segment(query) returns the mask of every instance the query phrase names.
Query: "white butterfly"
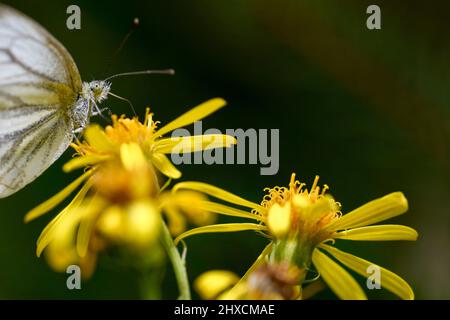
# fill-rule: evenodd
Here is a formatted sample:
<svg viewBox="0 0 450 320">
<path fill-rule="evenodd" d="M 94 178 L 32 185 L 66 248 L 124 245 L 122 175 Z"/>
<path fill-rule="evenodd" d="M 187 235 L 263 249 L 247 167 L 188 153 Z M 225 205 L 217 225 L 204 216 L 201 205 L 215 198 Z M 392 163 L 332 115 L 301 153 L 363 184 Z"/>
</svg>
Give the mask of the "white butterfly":
<svg viewBox="0 0 450 320">
<path fill-rule="evenodd" d="M 76 65 L 67 50 L 50 34 L 42 27 L 26 16 L 7 6 L 0 4 L 0 198 L 10 195 L 31 182 L 61 156 L 73 139 L 73 132 L 80 131 L 86 126 L 94 108 L 98 110 L 97 104 L 107 97 L 110 87 L 109 83 L 105 81 L 82 82 Z"/>
<path fill-rule="evenodd" d="M 110 93 L 110 82 L 103 81 L 82 82 L 78 69 L 69 52 L 48 32 L 32 19 L 5 5 L 0 4 L 0 198 L 11 195 L 31 182 L 57 160 L 70 144 L 75 132 L 81 132 L 88 123 L 90 116 L 101 112 L 96 104 L 104 101 Z M 173 74 L 173 70 L 149 71 L 125 73 L 120 75 L 158 73 Z"/>
</svg>

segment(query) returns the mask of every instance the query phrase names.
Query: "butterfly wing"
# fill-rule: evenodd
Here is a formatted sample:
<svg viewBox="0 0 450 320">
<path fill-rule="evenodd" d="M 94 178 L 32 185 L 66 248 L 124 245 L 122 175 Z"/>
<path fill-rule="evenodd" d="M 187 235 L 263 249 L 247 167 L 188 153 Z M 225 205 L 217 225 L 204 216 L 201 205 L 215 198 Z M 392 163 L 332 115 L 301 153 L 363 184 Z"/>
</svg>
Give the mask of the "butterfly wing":
<svg viewBox="0 0 450 320">
<path fill-rule="evenodd" d="M 73 126 L 70 114 L 82 85 L 79 73 L 73 60 L 65 48 L 51 35 L 42 27 L 32 20 L 19 12 L 7 6 L 0 4 L 0 198 L 5 197 L 17 191 L 32 181 L 58 159 L 71 142 Z"/>
</svg>

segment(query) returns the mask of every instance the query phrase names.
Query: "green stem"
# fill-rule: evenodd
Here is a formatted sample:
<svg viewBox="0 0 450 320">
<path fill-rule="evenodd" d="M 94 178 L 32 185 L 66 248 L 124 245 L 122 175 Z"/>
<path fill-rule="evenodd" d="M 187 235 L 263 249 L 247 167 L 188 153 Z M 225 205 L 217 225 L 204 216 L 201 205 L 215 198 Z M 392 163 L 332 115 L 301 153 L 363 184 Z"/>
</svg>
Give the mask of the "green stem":
<svg viewBox="0 0 450 320">
<path fill-rule="evenodd" d="M 178 250 L 174 244 L 173 239 L 165 223 L 163 221 L 162 226 L 162 232 L 161 236 L 162 243 L 171 262 L 175 275 L 179 290 L 179 300 L 190 300 L 191 298 L 189 282 L 187 275 L 185 264 L 180 255 Z"/>
</svg>

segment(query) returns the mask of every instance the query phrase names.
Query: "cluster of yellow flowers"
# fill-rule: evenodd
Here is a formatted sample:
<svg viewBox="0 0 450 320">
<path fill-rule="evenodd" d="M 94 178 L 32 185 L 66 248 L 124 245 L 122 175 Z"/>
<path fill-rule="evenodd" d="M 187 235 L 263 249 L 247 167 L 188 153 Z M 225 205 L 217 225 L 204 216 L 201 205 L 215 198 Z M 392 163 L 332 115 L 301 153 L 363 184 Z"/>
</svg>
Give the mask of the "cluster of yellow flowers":
<svg viewBox="0 0 450 320">
<path fill-rule="evenodd" d="M 355 279 L 328 255 L 363 276 L 367 276 L 367 267 L 376 264 L 337 249 L 334 245 L 336 239 L 377 241 L 386 240 L 416 240 L 417 232 L 409 227 L 398 225 L 372 225 L 406 212 L 408 207 L 407 200 L 401 192 L 395 192 L 370 202 L 344 215 L 340 210 L 340 204 L 327 194 L 328 186 L 319 187 L 317 176 L 309 190 L 292 175 L 288 187 L 266 188 L 267 193 L 260 204 L 248 200 L 209 184 L 193 181 L 180 182 L 168 191 L 171 180 L 181 178 L 181 173 L 166 156 L 182 144 L 184 153 L 216 148 L 229 147 L 236 143 L 236 138 L 221 134 L 164 138 L 164 134 L 202 119 L 226 105 L 224 100 L 216 98 L 199 105 L 161 128 L 148 109 L 143 124 L 136 118 L 130 119 L 113 115 L 112 124 L 103 129 L 93 124 L 84 131 L 84 141 L 72 144 L 76 156 L 64 165 L 63 170 L 67 172 L 83 167 L 84 173 L 60 192 L 28 213 L 24 219 L 28 222 L 52 210 L 78 189 L 76 194 L 70 202 L 44 229 L 37 242 L 37 256 L 44 252 L 50 266 L 58 271 L 64 271 L 68 265 L 79 264 L 84 277 L 91 277 L 99 254 L 118 247 L 138 255 L 146 254 L 161 245 L 171 260 L 180 290 L 180 298 L 189 299 L 190 294 L 184 262 L 175 245 L 186 237 L 203 233 L 254 230 L 269 239 L 269 243 L 256 261 L 242 278 L 226 270 L 211 270 L 202 275 L 193 283 L 197 291 L 204 299 L 305 299 L 309 295 L 304 287 L 307 277 L 312 273 L 319 276 L 341 299 L 365 299 L 366 295 Z M 380 267 L 383 286 L 401 298 L 412 299 L 414 294 L 407 282 L 388 270 Z M 250 222 L 214 224 L 217 214 L 249 219 Z M 222 203 L 210 201 L 209 197 L 220 199 Z M 200 226 L 192 229 L 187 228 L 192 224 Z"/>
</svg>

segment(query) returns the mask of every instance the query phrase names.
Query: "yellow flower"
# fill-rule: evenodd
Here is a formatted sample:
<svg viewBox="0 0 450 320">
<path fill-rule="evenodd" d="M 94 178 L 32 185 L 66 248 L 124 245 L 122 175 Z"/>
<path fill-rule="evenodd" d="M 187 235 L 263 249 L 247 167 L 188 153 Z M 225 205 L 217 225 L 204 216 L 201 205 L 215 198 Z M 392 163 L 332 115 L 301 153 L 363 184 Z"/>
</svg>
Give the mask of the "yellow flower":
<svg viewBox="0 0 450 320">
<path fill-rule="evenodd" d="M 372 225 L 381 221 L 403 214 L 408 208 L 407 201 L 402 192 L 395 192 L 374 200 L 344 215 L 340 211 L 340 204 L 326 193 L 328 186 L 321 188 L 317 185 L 319 177 L 316 177 L 310 190 L 306 189 L 304 184 L 295 179 L 295 174 L 292 174 L 289 187 L 266 188 L 267 193 L 260 205 L 249 201 L 216 187 L 200 182 L 181 182 L 174 186 L 173 193 L 183 189 L 200 192 L 242 207 L 250 208 L 251 212 L 226 205 L 208 201 L 204 202 L 200 207 L 211 212 L 243 218 L 253 219 L 256 223 L 233 223 L 210 225 L 193 229 L 181 234 L 176 241 L 195 234 L 215 232 L 230 232 L 252 230 L 262 233 L 271 239 L 271 243 L 246 274 L 240 282 L 240 286 L 248 280 L 249 276 L 261 266 L 267 267 L 268 260 L 274 266 L 284 262 L 291 266 L 295 266 L 303 270 L 310 270 L 312 263 L 322 278 L 340 299 L 366 299 L 365 293 L 353 277 L 330 257 L 329 254 L 346 266 L 365 277 L 370 276 L 367 272 L 369 266 L 379 267 L 382 287 L 392 292 L 403 299 L 414 299 L 413 291 L 406 281 L 390 271 L 376 265 L 371 262 L 342 251 L 333 246 L 336 239 L 363 241 L 416 240 L 418 235 L 414 229 L 400 225 Z M 299 275 L 299 285 L 305 280 L 306 272 Z"/>
<path fill-rule="evenodd" d="M 157 175 L 159 171 L 170 178 L 178 178 L 181 174 L 171 163 L 166 156 L 175 145 L 191 143 L 191 149 L 182 149 L 193 151 L 229 146 L 235 142 L 235 138 L 224 135 L 196 136 L 177 138 L 162 138 L 161 136 L 181 126 L 187 125 L 201 119 L 225 105 L 223 99 L 213 99 L 195 108 L 158 130 L 151 114 L 147 111 L 144 123 L 140 123 L 137 118 L 129 119 L 122 117 L 112 116 L 113 124 L 103 130 L 97 125 L 89 126 L 85 132 L 85 141 L 72 144 L 78 155 L 64 165 L 64 170 L 69 171 L 79 168 L 85 168 L 85 173 L 54 196 L 29 212 L 25 218 L 26 223 L 52 210 L 78 188 L 78 192 L 72 200 L 45 228 L 38 239 L 36 253 L 39 257 L 44 250 L 49 263 L 56 271 L 64 271 L 69 264 L 78 264 L 82 267 L 84 276 L 89 277 L 94 269 L 97 254 L 113 246 L 125 246 L 134 252 L 145 252 L 156 243 L 162 224 L 162 213 L 166 216 L 169 228 L 175 236 L 184 231 L 188 221 L 200 225 L 213 222 L 214 215 L 193 205 L 207 200 L 205 196 L 197 192 L 186 191 L 175 194 L 161 190 L 161 184 Z"/>
<path fill-rule="evenodd" d="M 142 149 L 144 156 L 150 164 L 167 177 L 175 179 L 181 177 L 181 172 L 175 168 L 166 155 L 171 153 L 178 147 L 183 146 L 183 152 L 193 152 L 215 148 L 228 147 L 236 143 L 236 139 L 230 135 L 214 134 L 180 137 L 163 138 L 162 136 L 178 128 L 191 124 L 204 118 L 210 114 L 225 106 L 226 102 L 222 99 L 214 98 L 201 104 L 159 129 L 157 127 L 159 122 L 153 120 L 153 116 L 147 108 L 144 124 L 136 118 L 130 119 L 122 117 L 112 116 L 113 124 L 103 130 L 97 125 L 92 125 L 85 130 L 85 141 L 71 144 L 79 155 L 64 165 L 63 170 L 68 172 L 81 167 L 93 166 L 118 156 L 122 145 L 129 143 L 135 143 Z"/>
</svg>

